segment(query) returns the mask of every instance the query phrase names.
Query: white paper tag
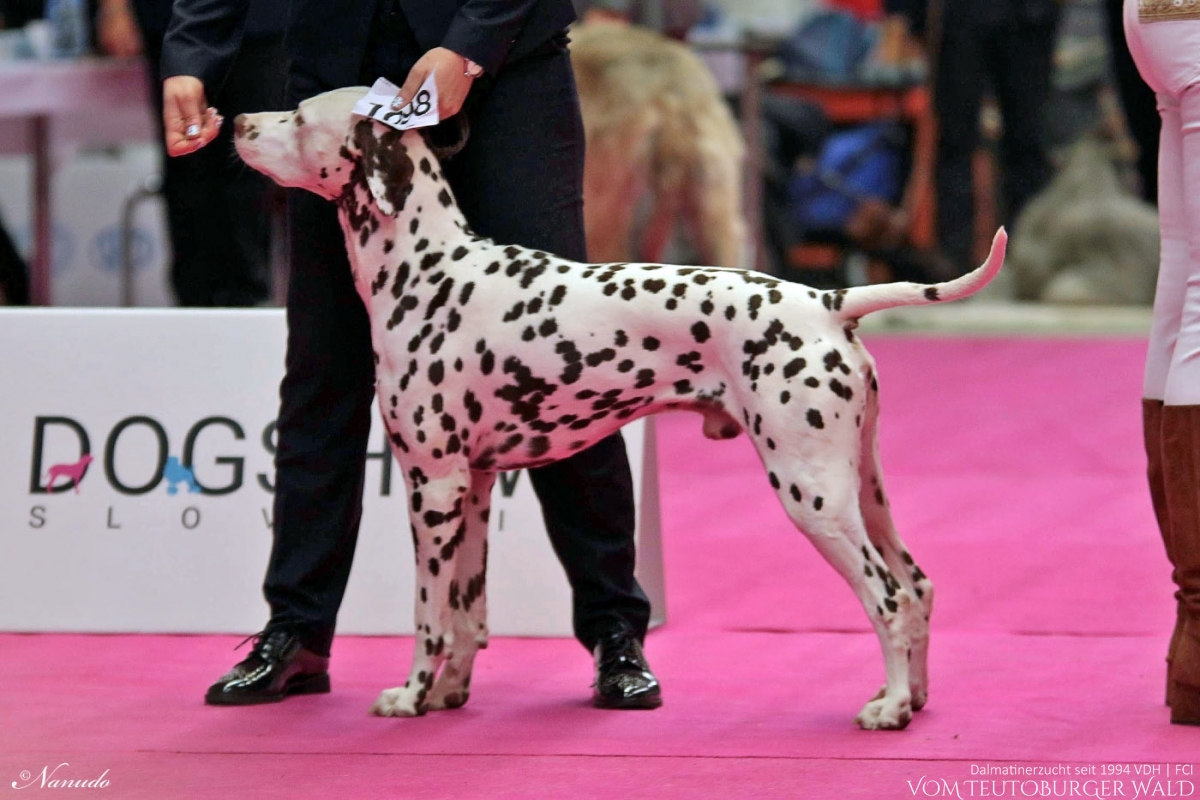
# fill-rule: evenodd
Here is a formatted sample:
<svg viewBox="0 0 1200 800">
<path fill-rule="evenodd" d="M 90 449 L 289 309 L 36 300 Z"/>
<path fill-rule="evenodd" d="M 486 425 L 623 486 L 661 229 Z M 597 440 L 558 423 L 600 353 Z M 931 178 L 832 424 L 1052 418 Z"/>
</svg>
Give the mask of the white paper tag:
<svg viewBox="0 0 1200 800">
<path fill-rule="evenodd" d="M 353 114 L 375 120 L 398 130 L 405 130 L 436 125 L 439 121 L 438 110 L 438 98 L 435 76 L 431 73 L 423 83 L 412 100 L 401 109 L 393 109 L 392 104 L 399 94 L 399 87 L 384 78 L 379 78 L 364 97 L 359 100 L 353 110 Z"/>
</svg>

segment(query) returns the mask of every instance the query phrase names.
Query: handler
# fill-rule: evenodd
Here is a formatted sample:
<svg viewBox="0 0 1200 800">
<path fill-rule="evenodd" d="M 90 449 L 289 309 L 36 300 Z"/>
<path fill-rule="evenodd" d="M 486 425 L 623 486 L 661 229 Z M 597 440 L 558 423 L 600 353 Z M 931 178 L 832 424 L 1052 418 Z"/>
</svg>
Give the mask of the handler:
<svg viewBox="0 0 1200 800">
<path fill-rule="evenodd" d="M 324 91 L 389 78 L 409 100 L 429 74 L 435 75 L 441 119 L 466 113 L 471 136 L 463 150 L 442 166 L 465 215 L 475 232 L 500 241 L 548 251 L 575 260 L 586 260 L 582 210 L 584 135 L 564 28 L 576 17 L 570 0 L 291 0 L 285 39 L 290 55 L 288 107 Z M 329 691 L 328 657 L 357 539 L 374 377 L 367 312 L 355 291 L 334 204 L 297 189 L 289 195 L 291 275 L 287 298 L 288 344 L 278 420 L 273 547 L 263 587 L 272 614 L 249 656 L 208 690 L 206 703 L 232 705 L 278 701 L 291 694 Z M 553 546 L 572 586 L 575 636 L 596 658 L 595 706 L 610 708 L 654 708 L 661 704 L 660 688 L 640 648 L 649 619 L 649 601 L 636 581 L 632 482 L 624 443 L 618 433 L 567 460 L 530 471 Z M 164 128 L 168 153 L 182 156 L 214 139 L 222 118 L 205 100 L 219 90 L 241 42 L 249 0 L 177 0 L 163 51 Z"/>
</svg>

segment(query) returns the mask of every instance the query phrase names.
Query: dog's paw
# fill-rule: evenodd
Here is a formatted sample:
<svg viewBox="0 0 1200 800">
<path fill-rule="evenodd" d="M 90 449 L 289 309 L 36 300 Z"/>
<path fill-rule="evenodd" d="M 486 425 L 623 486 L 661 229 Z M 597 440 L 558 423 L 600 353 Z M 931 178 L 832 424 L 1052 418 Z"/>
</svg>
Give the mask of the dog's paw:
<svg viewBox="0 0 1200 800">
<path fill-rule="evenodd" d="M 908 725 L 912 718 L 913 708 L 910 698 L 890 698 L 883 689 L 876 697 L 866 704 L 856 719 L 857 724 L 865 730 L 902 730 Z"/>
<path fill-rule="evenodd" d="M 469 652 L 453 654 L 453 660 L 449 655 L 441 672 L 430 689 L 427 701 L 430 710 L 455 709 L 464 706 L 469 697 L 470 683 L 475 650 Z"/>
<path fill-rule="evenodd" d="M 410 717 L 423 715 L 427 708 L 425 704 L 418 701 L 418 694 L 404 686 L 385 690 L 381 693 L 371 708 L 371 713 L 378 716 L 391 717 Z"/>
<path fill-rule="evenodd" d="M 910 663 L 909 686 L 913 711 L 920 711 L 927 703 L 929 688 L 929 681 L 927 665 L 923 657 L 919 661 L 915 659 Z"/>
<path fill-rule="evenodd" d="M 459 708 L 465 705 L 469 697 L 469 691 L 462 689 L 448 691 L 444 693 L 439 693 L 435 687 L 434 693 L 429 700 L 428 706 L 430 710 L 450 710 Z"/>
</svg>

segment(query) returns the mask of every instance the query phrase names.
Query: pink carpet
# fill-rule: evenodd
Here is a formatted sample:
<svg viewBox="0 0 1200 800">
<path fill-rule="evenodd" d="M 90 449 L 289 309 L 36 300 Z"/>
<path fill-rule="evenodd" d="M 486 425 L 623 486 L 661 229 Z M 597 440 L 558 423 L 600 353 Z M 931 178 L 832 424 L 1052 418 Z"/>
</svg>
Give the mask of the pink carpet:
<svg viewBox="0 0 1200 800">
<path fill-rule="evenodd" d="M 1165 646 L 1173 611 L 1166 564 L 1144 486 L 1139 424 L 1141 341 L 878 338 L 869 342 L 881 372 L 883 463 L 899 531 L 936 585 L 930 705 L 901 733 L 859 732 L 852 718 L 883 681 L 879 647 L 850 591 L 782 515 L 746 440 L 712 444 L 700 436 L 699 417 L 676 415 L 658 419 L 669 623 L 650 637 L 647 649 L 667 693 L 664 708 L 650 713 L 599 712 L 587 706 L 590 660 L 574 642 L 497 638 L 479 660 L 468 707 L 415 720 L 380 720 L 365 713 L 380 688 L 395 684 L 407 665 L 410 639 L 340 638 L 334 648 L 333 694 L 256 708 L 214 709 L 200 704 L 202 689 L 232 663 L 237 637 L 1 635 L 0 640 L 0 793 L 20 795 L 21 774 L 68 762 L 59 777 L 94 778 L 107 771 L 109 796 L 124 797 L 637 797 L 894 798 L 942 796 L 957 784 L 959 796 L 1069 796 L 1069 779 L 1090 796 L 1137 796 L 1136 781 L 1156 796 L 1190 796 L 1199 781 L 1200 729 L 1169 725 L 1162 701 Z M 1017 763 L 1071 771 L 1035 780 L 1060 782 L 1047 787 L 978 775 L 978 766 Z M 1148 777 L 1132 771 L 1148 764 L 1165 766 Z M 1115 763 L 1129 772 L 1103 775 Z"/>
</svg>

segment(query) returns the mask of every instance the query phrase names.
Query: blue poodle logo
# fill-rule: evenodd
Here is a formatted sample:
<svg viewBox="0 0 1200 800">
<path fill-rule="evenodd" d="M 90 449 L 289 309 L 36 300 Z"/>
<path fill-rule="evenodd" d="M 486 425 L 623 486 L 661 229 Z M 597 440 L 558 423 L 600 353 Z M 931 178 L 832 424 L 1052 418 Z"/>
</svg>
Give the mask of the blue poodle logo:
<svg viewBox="0 0 1200 800">
<path fill-rule="evenodd" d="M 201 488 L 195 479 L 192 468 L 183 466 L 178 458 L 174 456 L 169 456 L 163 471 L 163 477 L 168 483 L 167 491 L 170 496 L 178 493 L 178 484 L 183 483 L 187 485 L 189 493 L 201 493 Z"/>
<path fill-rule="evenodd" d="M 121 257 L 122 231 L 119 225 L 113 225 L 104 228 L 95 234 L 88 247 L 88 260 L 97 269 L 113 273 L 121 271 Z M 131 238 L 131 264 L 134 270 L 141 271 L 150 266 L 156 254 L 154 237 L 145 229 L 135 226 L 130 232 Z"/>
</svg>

